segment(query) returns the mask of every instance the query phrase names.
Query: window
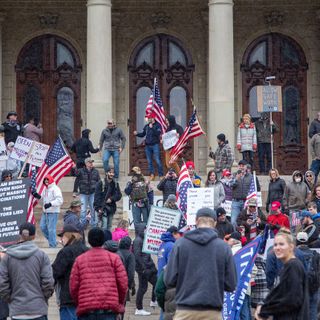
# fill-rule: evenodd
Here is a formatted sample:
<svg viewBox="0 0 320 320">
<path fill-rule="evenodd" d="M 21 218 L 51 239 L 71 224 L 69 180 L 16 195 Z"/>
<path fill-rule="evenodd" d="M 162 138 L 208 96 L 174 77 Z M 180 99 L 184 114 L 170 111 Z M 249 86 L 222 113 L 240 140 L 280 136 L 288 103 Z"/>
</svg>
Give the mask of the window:
<svg viewBox="0 0 320 320">
<path fill-rule="evenodd" d="M 262 41 L 264 42 L 259 43 L 253 50 L 250 56 L 249 62 L 249 66 L 251 66 L 256 63 L 258 62 L 263 65 L 266 66 L 267 64 L 267 46 L 266 41 Z"/>
<path fill-rule="evenodd" d="M 65 63 L 72 67 L 74 67 L 74 62 L 72 54 L 70 50 L 66 47 L 60 43 L 58 43 L 57 46 L 57 68 Z"/>
<path fill-rule="evenodd" d="M 39 122 L 40 118 L 40 112 L 41 108 L 40 101 L 40 92 L 38 88 L 34 86 L 28 86 L 26 90 L 24 95 L 23 106 L 23 114 L 24 118 L 23 119 L 27 122 L 30 118 L 34 118 L 38 120 Z"/>
<path fill-rule="evenodd" d="M 174 115 L 176 119 L 177 124 L 181 125 L 184 129 L 186 127 L 187 109 L 187 101 L 186 92 L 184 88 L 179 86 L 175 86 L 170 92 L 170 115 Z"/>
<path fill-rule="evenodd" d="M 148 87 L 142 87 L 137 90 L 136 101 L 136 128 L 137 132 L 141 132 L 142 131 L 145 124 L 145 112 L 148 101 L 152 92 L 152 90 Z M 145 139 L 143 138 L 136 137 L 136 143 L 139 144 Z"/>
<path fill-rule="evenodd" d="M 299 54 L 293 44 L 286 40 L 287 39 L 282 39 L 281 44 L 281 57 L 284 65 L 285 64 L 295 64 L 299 65 Z"/>
<path fill-rule="evenodd" d="M 260 118 L 260 114 L 257 109 L 257 88 L 256 86 L 250 89 L 249 98 L 249 114 L 250 114 L 252 118 Z"/>
<path fill-rule="evenodd" d="M 169 65 L 171 66 L 177 63 L 177 62 L 185 66 L 186 64 L 186 59 L 182 50 L 177 45 L 172 42 L 169 42 Z"/>
<path fill-rule="evenodd" d="M 139 66 L 143 64 L 144 62 L 150 66 L 153 66 L 153 58 L 154 44 L 151 42 L 142 48 L 139 53 L 136 62 L 136 66 Z"/>
</svg>

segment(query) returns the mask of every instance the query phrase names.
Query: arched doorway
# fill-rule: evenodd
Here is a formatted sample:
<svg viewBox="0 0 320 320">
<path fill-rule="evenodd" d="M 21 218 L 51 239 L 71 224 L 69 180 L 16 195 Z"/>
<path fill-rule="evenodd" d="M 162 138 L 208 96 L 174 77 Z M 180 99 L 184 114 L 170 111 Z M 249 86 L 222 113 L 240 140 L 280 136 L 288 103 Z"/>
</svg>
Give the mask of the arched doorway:
<svg viewBox="0 0 320 320">
<path fill-rule="evenodd" d="M 134 130 L 141 131 L 145 123 L 145 109 L 150 95 L 154 77 L 158 79 L 159 87 L 165 110 L 167 115 L 171 114 L 176 116 L 177 123 L 184 128 L 192 112 L 192 103 L 191 103 L 193 83 L 192 78 L 194 68 L 191 57 L 180 40 L 174 37 L 164 34 L 157 34 L 141 41 L 133 51 L 128 65 L 130 86 L 129 126 L 130 136 L 130 167 L 137 165 L 143 170 L 144 174 L 148 174 L 147 169 L 147 162 L 144 150 L 143 139 L 134 137 L 132 133 Z M 183 156 L 189 159 L 193 159 L 193 150 L 191 143 Z M 164 156 L 162 158 L 164 164 Z"/>
<path fill-rule="evenodd" d="M 79 57 L 75 49 L 69 42 L 62 38 L 54 35 L 44 35 L 34 38 L 27 42 L 20 52 L 18 57 L 16 66 L 17 104 L 17 110 L 20 120 L 27 122 L 30 117 L 35 117 L 42 123 L 44 130 L 43 143 L 52 144 L 59 133 L 69 148 L 76 138 L 80 137 L 81 123 L 81 105 L 80 96 L 81 66 Z"/>
<path fill-rule="evenodd" d="M 295 169 L 306 170 L 308 163 L 307 134 L 308 121 L 307 114 L 307 72 L 308 66 L 304 52 L 298 43 L 290 37 L 276 33 L 271 33 L 262 36 L 252 42 L 248 47 L 244 55 L 241 67 L 242 75 L 243 109 L 244 113 L 250 113 L 252 117 L 256 120 L 261 116 L 257 111 L 257 101 L 252 89 L 255 85 L 264 85 L 266 76 L 274 76 L 277 78 L 271 84 L 282 86 L 283 106 L 283 112 L 278 112 L 273 114 L 273 120 L 279 126 L 279 131 L 274 136 L 274 160 L 275 166 L 283 174 L 291 174 Z"/>
</svg>

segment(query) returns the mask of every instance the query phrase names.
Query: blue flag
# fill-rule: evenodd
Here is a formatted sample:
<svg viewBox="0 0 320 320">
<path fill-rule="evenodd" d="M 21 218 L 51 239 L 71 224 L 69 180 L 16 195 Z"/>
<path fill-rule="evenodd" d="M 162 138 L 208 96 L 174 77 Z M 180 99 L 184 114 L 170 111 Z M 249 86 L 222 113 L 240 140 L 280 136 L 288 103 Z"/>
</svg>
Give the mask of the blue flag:
<svg viewBox="0 0 320 320">
<path fill-rule="evenodd" d="M 244 247 L 237 252 L 234 256 L 234 260 L 236 265 L 237 277 L 238 281 L 236 291 L 229 293 L 225 292 L 223 308 L 222 315 L 224 320 L 238 320 L 240 315 L 240 310 L 244 300 L 246 291 L 247 291 L 250 282 L 251 274 L 255 259 L 262 241 L 262 237 L 258 236 L 252 241 Z"/>
</svg>

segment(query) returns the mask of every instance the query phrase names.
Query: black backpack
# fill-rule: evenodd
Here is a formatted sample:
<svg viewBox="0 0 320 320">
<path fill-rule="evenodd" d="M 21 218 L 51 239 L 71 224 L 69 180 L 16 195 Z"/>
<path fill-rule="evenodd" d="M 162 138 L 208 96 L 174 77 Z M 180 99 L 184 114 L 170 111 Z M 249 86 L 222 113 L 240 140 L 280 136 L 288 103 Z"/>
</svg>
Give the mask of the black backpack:
<svg viewBox="0 0 320 320">
<path fill-rule="evenodd" d="M 306 253 L 304 259 L 305 261 L 306 275 L 307 273 L 309 291 L 310 293 L 314 293 L 319 289 L 320 285 L 320 254 L 314 250 L 310 250 L 310 252 Z"/>
</svg>

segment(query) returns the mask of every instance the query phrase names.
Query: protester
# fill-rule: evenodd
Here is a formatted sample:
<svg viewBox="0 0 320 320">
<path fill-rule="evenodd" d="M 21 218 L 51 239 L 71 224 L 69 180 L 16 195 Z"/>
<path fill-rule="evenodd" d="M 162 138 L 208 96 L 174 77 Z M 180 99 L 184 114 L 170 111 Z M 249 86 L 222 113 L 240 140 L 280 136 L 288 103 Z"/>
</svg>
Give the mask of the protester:
<svg viewBox="0 0 320 320">
<path fill-rule="evenodd" d="M 226 217 L 226 212 L 224 208 L 220 207 L 219 207 L 214 211 L 216 211 L 217 219 L 216 230 L 217 228 L 218 235 L 220 239 L 225 239 L 225 235 L 229 235 L 234 232 L 234 228 L 232 224 L 230 223 Z"/>
<path fill-rule="evenodd" d="M 129 180 L 124 191 L 130 198 L 132 205 L 132 213 L 135 226 L 142 222 L 146 224 L 148 220 L 149 212 L 148 189 L 148 183 L 143 176 L 139 167 L 133 167 L 132 169 L 133 175 L 130 182 Z M 143 217 L 141 220 L 141 216 Z"/>
<path fill-rule="evenodd" d="M 163 202 L 164 204 L 168 197 L 168 196 L 172 194 L 176 194 L 177 183 L 178 181 L 178 177 L 176 173 L 173 168 L 170 168 L 165 176 L 159 183 L 157 186 L 157 189 L 163 192 Z"/>
<path fill-rule="evenodd" d="M 84 220 L 80 219 L 81 208 L 82 204 L 81 201 L 77 200 L 73 200 L 70 204 L 69 210 L 67 210 L 63 217 L 64 226 L 65 225 L 72 225 L 77 231 L 81 236 L 84 243 L 85 239 L 85 235 L 84 231 L 87 227 L 89 223 L 91 217 L 89 212 Z"/>
<path fill-rule="evenodd" d="M 195 165 L 193 161 L 188 161 L 185 163 L 188 170 L 189 176 L 192 182 L 194 187 L 197 188 L 201 187 L 201 177 L 196 174 L 195 173 Z"/>
<path fill-rule="evenodd" d="M 308 305 L 309 297 L 307 279 L 303 265 L 294 255 L 294 239 L 290 234 L 279 232 L 275 237 L 274 250 L 277 258 L 283 262 L 284 266 L 280 274 L 279 284 L 272 289 L 262 304 L 257 307 L 255 314 L 256 320 L 263 320 L 271 316 L 277 319 L 309 319 L 308 313 L 309 315 Z"/>
<path fill-rule="evenodd" d="M 76 311 L 76 306 L 70 295 L 69 286 L 70 275 L 75 259 L 80 255 L 89 249 L 83 244 L 83 239 L 81 235 L 80 230 L 76 228 L 73 224 L 64 224 L 62 232 L 58 235 L 61 239 L 63 247 L 58 253 L 55 260 L 52 265 L 53 272 L 53 276 L 56 284 L 56 291 L 58 295 L 59 305 L 60 320 L 77 320 Z"/>
<path fill-rule="evenodd" d="M 245 235 L 247 239 L 247 243 L 255 239 L 257 235 L 261 233 L 264 229 L 266 220 L 265 216 L 257 205 L 257 202 L 255 198 L 250 198 L 247 203 L 247 207 L 240 213 L 237 219 L 237 225 L 239 226 L 243 226 L 245 229 Z"/>
<path fill-rule="evenodd" d="M 216 172 L 213 170 L 208 171 L 207 180 L 205 184 L 205 187 L 214 189 L 214 207 L 215 211 L 219 206 L 220 208 L 221 204 L 225 199 L 225 195 L 224 188 L 221 182 L 218 180 Z"/>
<path fill-rule="evenodd" d="M 81 134 L 81 138 L 74 142 L 71 148 L 71 149 L 76 155 L 76 163 L 77 169 L 79 169 L 85 167 L 85 159 L 91 157 L 91 153 L 95 153 L 99 152 L 99 148 L 94 148 L 92 143 L 90 139 L 89 138 L 91 131 L 90 129 L 84 129 Z"/>
<path fill-rule="evenodd" d="M 309 192 L 312 192 L 315 186 L 316 180 L 316 178 L 314 172 L 310 170 L 307 170 L 305 173 L 304 177 L 304 181 L 308 188 Z"/>
<path fill-rule="evenodd" d="M 77 315 L 79 320 L 99 319 L 110 319 L 115 320 L 118 315 L 124 313 L 124 307 L 126 295 L 128 288 L 128 280 L 126 271 L 120 257 L 116 254 L 110 252 L 102 248 L 104 241 L 104 232 L 99 228 L 92 228 L 88 234 L 88 241 L 92 248 L 76 258 L 70 276 L 70 294 L 77 307 Z"/>
<path fill-rule="evenodd" d="M 5 182 L 10 181 L 13 179 L 12 173 L 8 170 L 3 170 L 1 176 L 1 182 Z"/>
<path fill-rule="evenodd" d="M 166 208 L 168 208 L 174 210 L 178 210 L 178 207 L 176 201 L 176 196 L 172 194 L 170 194 L 163 206 Z"/>
<path fill-rule="evenodd" d="M 48 312 L 48 300 L 54 292 L 54 282 L 51 265 L 49 258 L 44 252 L 40 250 L 34 242 L 36 230 L 33 224 L 26 222 L 19 226 L 20 241 L 16 244 L 9 247 L 1 260 L 0 269 L 0 297 L 9 304 L 10 317 L 13 319 L 29 319 L 46 320 Z"/>
<path fill-rule="evenodd" d="M 314 221 L 320 231 L 320 212 L 318 212 L 317 208 L 317 204 L 314 202 L 309 202 L 307 206 L 307 210 L 311 213 L 313 221 Z"/>
<path fill-rule="evenodd" d="M 107 121 L 107 127 L 102 131 L 99 144 L 100 148 L 100 151 L 103 151 L 103 163 L 105 172 L 107 172 L 109 167 L 109 160 L 111 156 L 113 158 L 113 162 L 115 174 L 115 180 L 119 179 L 119 173 L 120 153 L 125 149 L 126 138 L 121 128 L 117 127 L 114 120 L 111 119 Z"/>
<path fill-rule="evenodd" d="M 305 210 L 301 212 L 301 219 L 302 229 L 301 231 L 306 233 L 308 236 L 308 238 L 305 244 L 312 248 L 320 248 L 320 242 L 319 238 L 320 232 L 319 234 L 319 229 L 312 219 L 312 214 Z"/>
<path fill-rule="evenodd" d="M 42 199 L 43 203 L 43 213 L 41 217 L 40 223 L 40 227 L 42 232 L 49 243 L 49 247 L 55 248 L 57 243 L 56 240 L 56 227 L 58 220 L 58 216 L 60 212 L 60 208 L 63 203 L 63 198 L 61 190 L 56 184 L 52 176 L 48 175 L 43 179 L 44 188 L 41 195 L 35 192 L 34 191 L 33 196 L 39 200 Z"/>
<path fill-rule="evenodd" d="M 16 140 L 19 135 L 22 135 L 23 131 L 23 128 L 20 122 L 17 121 L 18 116 L 16 112 L 14 111 L 10 111 L 7 115 L 6 120 L 2 125 L 4 127 L 5 141 L 6 145 L 10 142 L 16 143 L 15 142 Z"/>
<path fill-rule="evenodd" d="M 184 130 L 183 129 L 181 126 L 176 123 L 176 120 L 174 115 L 169 115 L 167 118 L 167 122 L 168 126 L 166 130 L 166 132 L 173 131 L 171 130 L 176 130 L 178 139 L 181 135 L 182 135 Z M 177 162 L 169 163 L 171 157 L 170 154 L 172 148 L 171 148 L 165 151 L 165 159 L 167 168 L 172 168 L 175 170 L 176 174 L 179 174 L 180 170 L 180 168 Z"/>
<path fill-rule="evenodd" d="M 320 185 L 316 185 L 314 189 L 311 196 L 311 200 L 316 203 L 317 207 L 317 212 L 320 212 Z"/>
<path fill-rule="evenodd" d="M 139 283 L 136 299 L 136 308 L 135 315 L 140 316 L 146 316 L 151 315 L 151 313 L 143 309 L 143 298 L 148 288 L 148 281 L 153 286 L 152 291 L 152 295 L 150 305 L 151 308 L 157 306 L 155 294 L 155 287 L 157 279 L 157 270 L 153 261 L 150 254 L 142 252 L 144 238 L 145 234 L 145 224 L 141 223 L 135 225 L 136 237 L 133 242 L 133 252 L 135 257 L 136 265 L 136 271 L 138 275 Z"/>
<path fill-rule="evenodd" d="M 14 142 L 9 142 L 7 145 L 7 154 L 8 158 L 6 161 L 6 169 L 10 171 L 12 174 L 13 178 L 17 178 L 21 169 L 21 162 L 11 157 L 11 154 L 13 150 L 14 146 Z"/>
<path fill-rule="evenodd" d="M 320 132 L 318 132 L 314 134 L 310 142 L 310 149 L 312 157 L 311 169 L 313 172 L 317 180 L 318 175 L 320 171 Z"/>
<path fill-rule="evenodd" d="M 153 165 L 153 158 L 157 164 L 158 174 L 161 180 L 163 176 L 163 169 L 161 159 L 160 145 L 161 127 L 159 123 L 155 120 L 156 114 L 153 112 L 148 115 L 148 123 L 144 126 L 143 131 L 139 133 L 136 131 L 133 132 L 134 135 L 141 138 L 145 137 L 145 151 L 148 164 L 148 168 L 151 182 L 155 177 L 155 173 Z"/>
<path fill-rule="evenodd" d="M 238 231 L 235 231 L 225 236 L 224 239 L 226 242 L 230 247 L 233 255 L 234 255 L 242 248 L 241 235 Z"/>
<path fill-rule="evenodd" d="M 272 168 L 269 172 L 270 182 L 269 182 L 267 199 L 266 204 L 266 212 L 269 212 L 269 207 L 272 203 L 276 201 L 281 203 L 282 205 L 284 191 L 285 191 L 286 184 L 284 180 L 280 178 L 278 170 L 274 168 Z"/>
<path fill-rule="evenodd" d="M 225 201 L 232 201 L 232 187 L 231 187 L 233 183 L 232 179 L 232 175 L 230 171 L 226 169 L 225 168 L 222 172 L 222 177 L 220 181 L 222 184 L 224 188 L 225 196 Z"/>
<path fill-rule="evenodd" d="M 9 315 L 9 307 L 7 302 L 6 302 L 0 298 L 0 320 L 6 320 Z M 0 248 L 0 263 L 1 265 L 1 261 L 5 256 L 5 250 L 2 251 L 2 248 Z"/>
<path fill-rule="evenodd" d="M 310 139 L 316 134 L 320 133 L 320 112 L 317 113 L 317 118 L 314 119 L 311 123 L 309 129 L 309 137 Z"/>
<path fill-rule="evenodd" d="M 223 170 L 227 170 L 231 171 L 234 159 L 234 155 L 232 150 L 226 137 L 225 134 L 221 133 L 222 134 L 217 135 L 217 142 L 218 146 L 215 152 L 211 154 L 213 159 L 214 159 L 215 165 L 215 170 L 218 179 L 221 178 Z"/>
<path fill-rule="evenodd" d="M 171 253 L 170 257 L 164 277 L 165 287 L 176 287 L 176 297 L 177 310 L 175 315 L 175 319 L 195 320 L 200 319 L 209 319 L 220 320 L 223 303 L 224 292 L 234 292 L 236 285 L 236 272 L 235 265 L 230 247 L 219 238 L 215 229 L 217 217 L 215 212 L 208 208 L 202 208 L 197 212 L 196 219 L 196 229 L 185 233 L 184 237 L 177 241 Z"/>
<path fill-rule="evenodd" d="M 23 135 L 24 137 L 37 142 L 40 142 L 43 134 L 43 129 L 41 123 L 38 123 L 38 120 L 33 117 L 30 117 L 27 124 L 23 127 Z"/>
<path fill-rule="evenodd" d="M 87 212 L 87 208 L 89 208 L 91 216 L 91 220 L 90 223 L 92 227 L 97 226 L 98 220 L 94 207 L 94 202 L 95 192 L 97 184 L 101 181 L 99 171 L 93 166 L 94 160 L 90 158 L 85 158 L 85 167 L 79 169 L 75 171 L 76 178 L 74 184 L 74 189 L 73 191 L 74 195 L 77 195 L 78 189 L 80 194 L 80 201 L 82 202 L 81 213 L 80 217 L 82 221 L 86 221 Z"/>
<path fill-rule="evenodd" d="M 122 194 L 120 188 L 119 183 L 115 181 L 114 176 L 114 171 L 113 167 L 109 166 L 106 172 L 104 181 L 101 180 L 97 183 L 94 195 L 94 207 L 101 221 L 102 227 L 103 229 L 108 228 L 106 229 L 111 230 L 112 226 L 113 217 L 117 209 L 117 202 L 121 200 Z"/>
<path fill-rule="evenodd" d="M 275 235 L 282 227 L 284 227 L 290 229 L 290 224 L 288 216 L 282 213 L 281 210 L 281 203 L 277 201 L 273 201 L 271 205 L 271 211 L 270 215 L 268 215 L 267 219 L 267 223 L 273 231 Z"/>
<path fill-rule="evenodd" d="M 118 224 L 114 231 L 112 233 L 112 240 L 119 242 L 122 238 L 129 236 L 128 230 L 129 226 L 129 222 L 127 220 L 121 219 Z"/>
<path fill-rule="evenodd" d="M 253 165 L 253 153 L 256 151 L 257 147 L 257 142 L 256 129 L 254 123 L 251 122 L 251 116 L 248 114 L 244 114 L 242 120 L 244 121 L 239 125 L 238 129 L 237 140 L 237 149 L 242 153 L 243 159 L 247 161 L 252 167 Z"/>
</svg>

